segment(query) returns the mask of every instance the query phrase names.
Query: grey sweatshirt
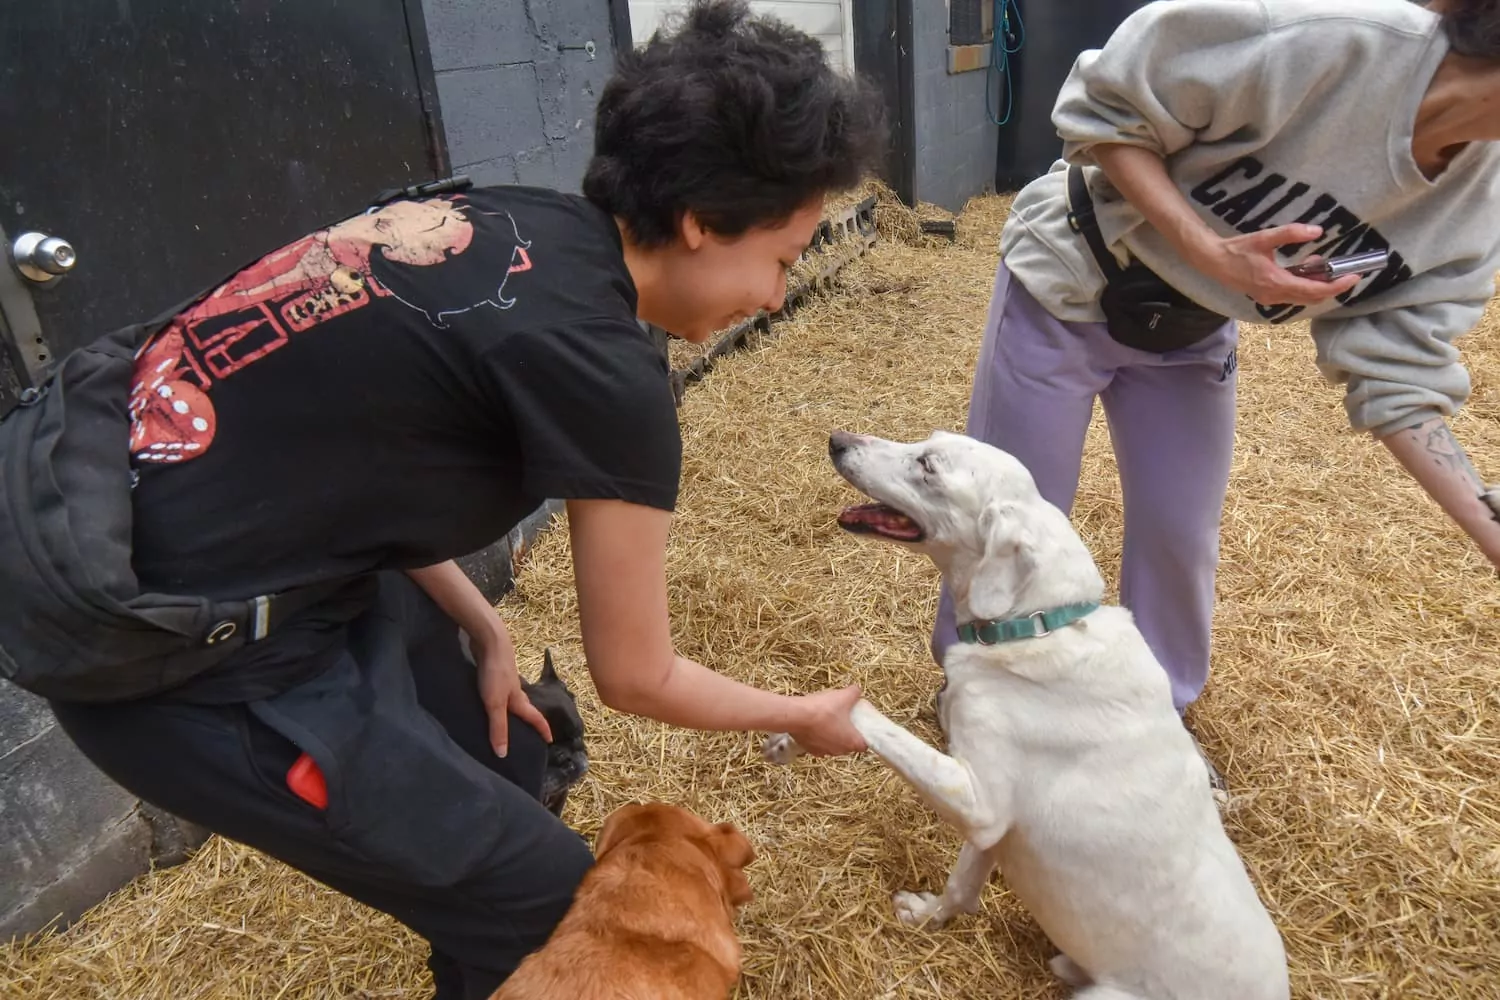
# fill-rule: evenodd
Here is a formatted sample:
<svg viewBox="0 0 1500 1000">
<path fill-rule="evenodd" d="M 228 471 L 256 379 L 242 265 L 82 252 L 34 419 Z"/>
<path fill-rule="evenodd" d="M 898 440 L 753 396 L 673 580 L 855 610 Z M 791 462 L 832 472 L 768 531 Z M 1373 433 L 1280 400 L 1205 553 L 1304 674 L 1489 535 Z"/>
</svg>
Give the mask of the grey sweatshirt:
<svg viewBox="0 0 1500 1000">
<path fill-rule="evenodd" d="M 1449 45 L 1436 15 L 1407 0 L 1157 0 L 1132 14 L 1102 49 L 1082 53 L 1061 91 L 1052 118 L 1064 141 L 1063 160 L 1019 193 L 1000 242 L 1005 262 L 1018 280 L 1054 315 L 1067 321 L 1103 321 L 1098 301 L 1105 281 L 1084 240 L 1066 224 L 1065 171 L 1067 162 L 1085 164 L 1103 235 L 1123 264 L 1131 254 L 1200 304 L 1238 320 L 1276 323 L 1309 318 L 1320 368 L 1328 379 L 1346 387 L 1345 406 L 1352 426 L 1384 436 L 1440 414 L 1451 415 L 1468 397 L 1470 382 L 1453 342 L 1479 321 L 1500 270 L 1500 142 L 1471 143 L 1434 182 L 1423 177 L 1410 149 L 1417 107 Z M 1213 230 L 1225 237 L 1300 221 L 1321 225 L 1326 233 L 1315 243 L 1284 248 L 1280 262 L 1390 248 L 1391 265 L 1339 299 L 1313 307 L 1263 307 L 1192 269 L 1093 164 L 1091 148 L 1098 143 L 1127 143 L 1159 152 L 1183 195 Z"/>
</svg>

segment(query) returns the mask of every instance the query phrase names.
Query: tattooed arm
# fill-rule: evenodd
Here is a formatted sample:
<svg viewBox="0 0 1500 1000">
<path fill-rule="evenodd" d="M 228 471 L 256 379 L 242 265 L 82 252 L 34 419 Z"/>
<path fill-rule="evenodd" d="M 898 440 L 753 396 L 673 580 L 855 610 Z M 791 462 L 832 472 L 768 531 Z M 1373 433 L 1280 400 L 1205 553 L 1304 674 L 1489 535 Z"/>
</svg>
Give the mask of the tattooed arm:
<svg viewBox="0 0 1500 1000">
<path fill-rule="evenodd" d="M 1442 417 L 1436 417 L 1415 427 L 1400 431 L 1383 439 L 1385 445 L 1426 491 L 1478 545 L 1483 553 L 1496 567 L 1500 569 L 1500 490 L 1486 486 Z"/>
</svg>

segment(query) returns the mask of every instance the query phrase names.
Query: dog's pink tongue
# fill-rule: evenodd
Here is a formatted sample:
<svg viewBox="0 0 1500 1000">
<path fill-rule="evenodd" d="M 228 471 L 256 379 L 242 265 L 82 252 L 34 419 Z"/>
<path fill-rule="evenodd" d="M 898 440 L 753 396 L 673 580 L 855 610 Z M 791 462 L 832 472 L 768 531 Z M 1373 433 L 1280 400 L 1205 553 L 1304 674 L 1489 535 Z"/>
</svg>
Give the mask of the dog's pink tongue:
<svg viewBox="0 0 1500 1000">
<path fill-rule="evenodd" d="M 839 514 L 839 522 L 844 527 L 865 527 L 887 536 L 900 539 L 918 539 L 921 534 L 920 529 L 910 517 L 880 502 L 846 508 Z"/>
</svg>

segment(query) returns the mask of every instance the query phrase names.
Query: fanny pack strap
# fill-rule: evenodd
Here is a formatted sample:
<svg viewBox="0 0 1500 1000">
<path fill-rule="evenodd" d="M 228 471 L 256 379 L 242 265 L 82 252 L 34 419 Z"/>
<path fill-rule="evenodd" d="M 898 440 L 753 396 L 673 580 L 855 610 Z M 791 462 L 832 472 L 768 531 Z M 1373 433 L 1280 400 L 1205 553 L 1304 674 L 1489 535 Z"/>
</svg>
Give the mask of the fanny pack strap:
<svg viewBox="0 0 1500 1000">
<path fill-rule="evenodd" d="M 1067 173 L 1066 193 L 1068 210 L 1067 217 L 1070 227 L 1074 232 L 1082 234 L 1093 255 L 1108 281 L 1116 280 L 1123 273 L 1117 260 L 1107 247 L 1101 233 L 1083 169 L 1077 165 L 1069 165 Z"/>
</svg>

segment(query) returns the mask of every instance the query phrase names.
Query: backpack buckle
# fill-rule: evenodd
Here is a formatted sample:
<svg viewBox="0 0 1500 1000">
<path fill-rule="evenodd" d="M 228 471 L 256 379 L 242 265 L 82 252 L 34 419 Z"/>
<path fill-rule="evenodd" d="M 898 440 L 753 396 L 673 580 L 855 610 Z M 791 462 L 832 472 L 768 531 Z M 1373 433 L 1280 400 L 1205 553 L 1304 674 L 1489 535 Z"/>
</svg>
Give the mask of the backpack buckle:
<svg viewBox="0 0 1500 1000">
<path fill-rule="evenodd" d="M 460 192 L 472 188 L 472 181 L 467 175 L 460 174 L 445 178 L 387 190 L 379 194 L 370 204 L 369 209 L 375 209 L 402 198 L 412 199 L 429 197 L 452 192 Z"/>
<path fill-rule="evenodd" d="M 237 625 L 232 621 L 226 620 L 220 622 L 213 628 L 205 639 L 205 645 L 215 646 L 232 638 L 237 633 Z"/>
<path fill-rule="evenodd" d="M 46 395 L 48 383 L 44 383 L 38 387 L 28 387 L 22 390 L 0 407 L 0 421 L 4 420 L 19 409 L 32 407 L 41 401 Z"/>
</svg>

